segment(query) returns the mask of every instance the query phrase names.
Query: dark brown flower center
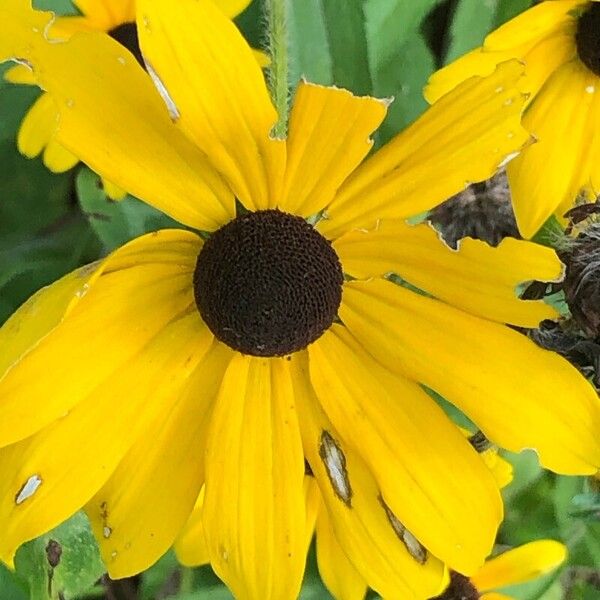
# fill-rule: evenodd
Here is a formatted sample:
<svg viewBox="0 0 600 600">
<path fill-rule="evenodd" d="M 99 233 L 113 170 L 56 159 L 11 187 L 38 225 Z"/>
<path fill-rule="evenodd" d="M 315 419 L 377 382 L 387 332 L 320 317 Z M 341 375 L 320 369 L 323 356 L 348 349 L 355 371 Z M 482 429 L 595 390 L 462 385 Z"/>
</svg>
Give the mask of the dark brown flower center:
<svg viewBox="0 0 600 600">
<path fill-rule="evenodd" d="M 119 43 L 131 52 L 141 66 L 145 69 L 145 66 L 140 47 L 139 42 L 136 23 L 130 22 L 119 25 L 108 32 L 109 36 Z"/>
<path fill-rule="evenodd" d="M 206 241 L 199 255 L 194 275 L 194 290 L 196 303 L 202 317 L 215 336 L 221 341 L 241 353 L 266 357 L 287 355 L 302 349 L 320 337 L 333 323 L 341 301 L 343 276 L 339 260 L 330 243 L 302 218 L 276 210 L 264 210 L 239 216 L 217 231 Z"/>
<path fill-rule="evenodd" d="M 450 584 L 442 594 L 432 600 L 479 600 L 480 596 L 479 592 L 467 577 L 451 570 L 450 575 Z"/>
<path fill-rule="evenodd" d="M 580 59 L 595 75 L 600 76 L 600 4 L 593 2 L 578 19 L 576 35 L 576 41 L 577 51 Z"/>
</svg>

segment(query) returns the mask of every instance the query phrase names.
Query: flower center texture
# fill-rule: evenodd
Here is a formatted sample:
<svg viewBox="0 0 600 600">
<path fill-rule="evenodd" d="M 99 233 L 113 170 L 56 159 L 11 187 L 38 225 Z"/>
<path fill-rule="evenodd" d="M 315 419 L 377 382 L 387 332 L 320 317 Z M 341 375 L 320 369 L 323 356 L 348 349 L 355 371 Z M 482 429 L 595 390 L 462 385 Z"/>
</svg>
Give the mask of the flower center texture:
<svg viewBox="0 0 600 600">
<path fill-rule="evenodd" d="M 451 570 L 450 575 L 450 583 L 446 589 L 441 595 L 437 596 L 434 600 L 479 600 L 480 596 L 479 592 L 467 577 Z"/>
<path fill-rule="evenodd" d="M 119 43 L 132 53 L 140 65 L 145 68 L 144 62 L 139 44 L 137 29 L 137 27 L 135 23 L 130 22 L 119 25 L 108 32 L 109 36 Z"/>
<path fill-rule="evenodd" d="M 343 275 L 340 262 L 330 243 L 302 218 L 277 210 L 265 210 L 241 215 L 218 230 L 206 241 L 198 257 L 194 277 L 194 293 L 197 306 L 202 317 L 215 336 L 230 347 L 244 354 L 267 357 L 287 355 L 302 349 L 320 337 L 331 325 L 336 317 L 342 294 Z"/>
<path fill-rule="evenodd" d="M 600 76 L 600 4 L 596 3 L 592 3 L 588 9 L 579 17 L 576 34 L 576 39 L 577 51 L 580 59 L 595 75 Z"/>
</svg>

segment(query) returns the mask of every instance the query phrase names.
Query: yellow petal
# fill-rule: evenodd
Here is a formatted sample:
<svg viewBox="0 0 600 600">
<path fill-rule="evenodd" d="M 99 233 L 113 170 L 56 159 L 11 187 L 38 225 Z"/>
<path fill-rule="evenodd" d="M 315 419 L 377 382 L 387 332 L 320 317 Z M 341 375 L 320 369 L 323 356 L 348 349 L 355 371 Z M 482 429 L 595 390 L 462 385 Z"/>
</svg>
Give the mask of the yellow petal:
<svg viewBox="0 0 600 600">
<path fill-rule="evenodd" d="M 111 200 L 118 201 L 124 199 L 127 194 L 127 192 L 118 186 L 107 180 L 102 177 L 102 185 L 105 193 Z"/>
<path fill-rule="evenodd" d="M 498 66 L 494 74 L 486 78 L 474 77 L 466 81 L 430 108 L 412 125 L 397 136 L 366 162 L 348 179 L 327 211 L 330 220 L 322 222 L 320 229 L 331 238 L 350 230 L 364 227 L 371 228 L 382 218 L 404 218 L 428 210 L 463 189 L 470 183 L 490 178 L 500 166 L 526 143 L 530 135 L 520 126 L 520 117 L 525 97 L 515 88 L 524 68 L 515 60 Z"/>
<path fill-rule="evenodd" d="M 367 591 L 367 585 L 364 579 L 348 559 L 336 538 L 330 523 L 328 514 L 324 508 L 319 513 L 317 521 L 317 541 L 316 548 L 319 573 L 325 585 L 336 600 L 363 600 Z"/>
<path fill-rule="evenodd" d="M 53 284 L 40 290 L 22 305 L 4 324 L 0 329 L 0 346 L 3 350 L 0 354 L 0 379 L 8 369 L 20 360 L 23 355 L 36 345 L 58 325 L 78 301 L 83 297 L 100 273 L 99 262 L 79 269 L 64 277 Z M 5 406 L 4 402 L 1 409 L 4 414 Z M 10 419 L 9 412 L 5 416 Z"/>
<path fill-rule="evenodd" d="M 528 105 L 534 102 L 538 93 L 549 77 L 562 65 L 576 58 L 577 54 L 575 39 L 575 20 L 569 19 L 565 24 L 548 36 L 537 42 L 524 56 L 521 60 L 526 66 L 525 76 L 521 88 L 526 93 L 530 94 Z"/>
<path fill-rule="evenodd" d="M 0 10 L 4 30 L 0 40 L 0 63 L 9 60 L 15 59 L 19 62 L 26 64 L 27 51 L 31 51 L 31 39 L 37 39 L 37 45 L 44 42 L 43 33 L 54 18 L 53 13 L 33 10 L 31 4 L 31 0 L 3 0 Z"/>
<path fill-rule="evenodd" d="M 596 133 L 592 138 L 591 142 L 591 146 L 589 150 L 591 171 L 588 186 L 588 193 L 592 192 L 590 200 L 595 200 L 600 194 L 600 136 L 598 133 L 600 129 L 600 84 L 599 82 L 595 96 L 593 111 L 596 119 L 591 125 Z M 558 213 L 561 215 L 572 206 L 559 208 L 567 208 Z"/>
<path fill-rule="evenodd" d="M 225 346 L 216 340 L 206 355 L 202 356 L 167 413 L 161 413 L 131 448 L 109 480 L 88 505 L 87 510 L 110 576 L 116 578 L 131 576 L 144 570 L 156 562 L 171 546 L 191 513 L 204 479 L 204 453 L 211 410 L 227 365 L 234 354 Z M 213 338 L 205 327 L 200 333 L 191 328 L 200 345 L 202 337 L 209 343 Z M 182 361 L 182 368 L 189 371 L 189 366 Z"/>
<path fill-rule="evenodd" d="M 340 185 L 355 169 L 372 148 L 373 142 L 369 137 L 381 123 L 387 112 L 387 102 L 369 97 L 358 97 L 343 89 L 329 88 L 301 82 L 296 93 L 290 119 L 288 143 L 288 158 L 284 188 L 280 204 L 281 209 L 307 217 L 321 210 L 331 201 Z"/>
<path fill-rule="evenodd" d="M 81 13 L 98 25 L 103 27 L 107 31 L 112 28 L 123 23 L 135 21 L 135 0 L 73 0 Z"/>
<path fill-rule="evenodd" d="M 60 111 L 58 139 L 67 149 L 115 184 L 186 224 L 199 229 L 211 230 L 227 222 L 234 213 L 234 199 L 221 178 L 208 163 L 202 152 L 191 143 L 171 121 L 164 104 L 148 76 L 129 53 L 119 44 L 104 34 L 93 33 L 74 36 L 69 42 L 48 44 L 42 32 L 33 32 L 31 26 L 19 13 L 19 20 L 8 13 L 6 27 L 11 30 L 8 56 L 20 56 L 33 65 L 38 83 L 51 94 Z M 3 35 L 0 51 L 6 42 Z"/>
<path fill-rule="evenodd" d="M 308 362 L 304 354 L 298 353 L 292 356 L 291 364 L 293 371 L 295 394 L 299 412 L 304 449 L 312 470 L 318 482 L 335 536 L 354 567 L 371 587 L 384 597 L 416 600 L 435 595 L 441 591 L 444 581 L 444 566 L 438 559 L 429 554 L 383 502 L 381 492 L 367 467 L 354 450 L 346 445 L 320 408 L 311 386 L 308 371 Z"/>
<path fill-rule="evenodd" d="M 513 467 L 511 463 L 500 456 L 496 448 L 491 448 L 479 454 L 480 456 L 491 471 L 499 488 L 505 488 L 513 479 Z"/>
<path fill-rule="evenodd" d="M 306 535 L 305 542 L 306 552 L 307 554 L 315 531 L 316 521 L 319 512 L 322 508 L 321 494 L 317 483 L 314 477 L 310 475 L 306 475 L 304 482 L 306 510 Z"/>
<path fill-rule="evenodd" d="M 70 170 L 80 161 L 76 157 L 62 146 L 56 139 L 56 135 L 59 116 L 59 110 L 49 94 L 43 93 L 30 108 L 22 122 L 18 133 L 17 142 L 20 152 L 29 158 L 33 158 L 43 152 L 43 162 L 49 170 L 55 173 L 60 173 Z"/>
<path fill-rule="evenodd" d="M 477 448 L 477 444 L 473 440 L 474 434 L 466 428 L 458 427 L 461 432 L 469 441 L 474 448 L 478 451 L 479 455 L 487 467 L 492 473 L 497 485 L 500 489 L 511 483 L 513 476 L 513 468 L 511 463 L 500 456 L 497 448 L 486 441 L 487 449 L 483 449 Z"/>
<path fill-rule="evenodd" d="M 190 372 L 206 350 L 206 329 L 196 313 L 171 320 L 141 349 L 125 363 L 116 368 L 83 397 L 79 397 L 79 403 L 54 423 L 34 436 L 0 450 L 0 525 L 3 533 L 0 543 L 0 560 L 10 561 L 19 545 L 50 530 L 82 507 L 97 491 L 111 474 L 134 441 L 160 415 L 168 414 Z M 95 365 L 93 359 L 79 365 L 63 353 L 71 379 L 76 372 L 80 379 L 90 377 Z M 123 345 L 125 337 L 122 332 L 141 327 L 130 320 L 118 321 L 121 335 L 112 335 Z M 61 372 L 50 370 L 42 378 L 48 395 L 55 394 L 54 381 L 46 376 L 51 371 L 62 385 Z M 94 346 L 83 333 L 77 343 L 96 347 L 96 364 L 106 348 Z M 40 398 L 41 404 L 49 398 L 32 391 L 28 398 Z M 118 303 L 123 300 L 113 294 L 110 298 Z M 147 294 L 148 303 L 159 299 Z M 153 315 L 145 312 L 150 321 Z"/>
<path fill-rule="evenodd" d="M 517 224 L 522 235 L 527 238 L 532 237 L 560 204 L 574 202 L 579 191 L 587 181 L 590 173 L 590 154 L 588 148 L 593 137 L 596 118 L 595 97 L 600 91 L 599 78 L 577 61 L 572 61 L 559 68 L 547 82 L 527 111 L 523 120 L 524 125 L 538 140 L 511 163 L 507 169 Z"/>
<path fill-rule="evenodd" d="M 57 124 L 58 112 L 57 108 L 51 97 L 47 94 L 42 94 L 35 102 L 28 111 L 22 122 L 17 138 L 17 143 L 19 151 L 28 158 L 32 158 L 38 156 L 54 136 Z"/>
<path fill-rule="evenodd" d="M 206 454 L 206 490 L 203 514 L 207 545 L 214 570 L 240 600 L 295 600 L 299 594 L 305 563 L 305 524 L 304 461 L 295 404 L 286 359 L 263 359 L 236 354 L 225 374 L 213 415 Z"/>
<path fill-rule="evenodd" d="M 498 64 L 514 58 L 509 52 L 490 52 L 480 47 L 467 53 L 431 75 L 423 91 L 426 100 L 431 104 L 435 103 L 442 97 L 466 80 L 474 76 L 487 77 L 493 73 Z"/>
<path fill-rule="evenodd" d="M 278 117 L 272 105 L 262 72 L 250 48 L 232 22 L 226 18 L 211 0 L 180 0 L 174 4 L 171 0 L 139 0 L 138 27 L 141 46 L 148 65 L 164 95 L 178 124 L 205 153 L 216 168 L 225 175 L 237 197 L 248 209 L 263 209 L 278 204 L 285 161 L 285 142 L 271 139 L 270 132 Z"/>
<path fill-rule="evenodd" d="M 48 334 L 30 348 L 21 344 L 22 356 L 14 355 L 14 365 L 0 378 L 0 447 L 25 438 L 57 419 L 93 391 L 110 375 L 133 359 L 165 325 L 193 306 L 192 276 L 201 243 L 198 237 L 188 232 L 165 230 L 158 233 L 141 237 L 113 253 L 103 264 L 101 276 L 93 284 L 76 289 L 73 294 L 82 296 L 59 326 L 51 330 L 46 324 L 38 330 L 32 327 L 35 333 Z M 50 313 L 49 324 L 56 325 L 57 315 Z M 48 292 L 50 298 L 68 291 L 64 291 Z M 22 317 L 9 321 L 18 325 Z M 27 341 L 34 342 L 29 335 Z"/>
<path fill-rule="evenodd" d="M 346 272 L 357 278 L 368 278 L 393 272 L 417 287 L 448 303 L 479 316 L 524 327 L 536 327 L 542 319 L 557 317 L 557 311 L 542 301 L 523 301 L 518 298 L 516 291 L 518 285 L 532 280 L 555 281 L 562 276 L 562 265 L 555 252 L 549 248 L 506 237 L 496 249 L 481 241 L 468 238 L 461 240 L 458 250 L 454 251 L 444 244 L 435 230 L 426 224 L 411 226 L 401 221 L 383 222 L 374 230 L 352 232 L 335 241 L 334 246 Z"/>
<path fill-rule="evenodd" d="M 193 511 L 190 517 L 176 541 L 174 547 L 178 561 L 185 566 L 192 567 L 204 565 L 210 563 L 210 558 L 206 544 L 202 514 L 204 502 L 205 489 L 203 486 Z"/>
<path fill-rule="evenodd" d="M 484 76 L 490 75 L 496 66 L 504 61 L 515 58 L 523 61 L 526 66 L 525 76 L 520 85 L 522 91 L 535 95 L 546 79 L 555 69 L 575 56 L 576 50 L 574 40 L 575 21 L 569 14 L 576 6 L 582 4 L 580 0 L 574 1 L 544 2 L 522 13 L 489 35 L 485 40 L 483 46 L 468 53 L 449 64 L 432 75 L 424 91 L 427 100 L 431 103 L 436 101 L 466 79 L 475 75 Z"/>
<path fill-rule="evenodd" d="M 202 515 L 202 509 L 204 502 L 204 486 L 191 516 L 174 546 L 179 562 L 186 566 L 193 567 L 208 564 L 210 560 L 206 545 Z M 307 554 L 315 529 L 315 524 L 318 512 L 322 505 L 319 489 L 313 477 L 307 476 L 304 480 L 306 507 L 306 531 L 305 546 Z"/>
<path fill-rule="evenodd" d="M 346 283 L 339 317 L 371 354 L 391 370 L 428 386 L 456 405 L 493 441 L 504 448 L 517 452 L 525 448 L 535 448 L 543 466 L 562 474 L 593 474 L 600 465 L 600 402 L 593 388 L 575 368 L 557 354 L 541 349 L 523 335 L 501 325 L 470 315 L 436 300 L 428 298 L 383 280 Z"/>
<path fill-rule="evenodd" d="M 230 19 L 232 19 L 245 10 L 250 4 L 252 0 L 219 0 L 217 5 L 222 12 Z"/>
<path fill-rule="evenodd" d="M 4 77 L 5 81 L 15 84 L 34 85 L 36 84 L 35 77 L 31 69 L 23 65 L 18 64 L 12 67 L 11 67 L 5 72 Z"/>
<path fill-rule="evenodd" d="M 58 173 L 66 172 L 75 166 L 80 160 L 69 151 L 53 137 L 47 144 L 43 154 L 43 161 L 45 165 L 51 172 Z"/>
<path fill-rule="evenodd" d="M 261 68 L 269 67 L 271 60 L 267 53 L 260 50 L 253 50 L 253 54 L 257 62 Z"/>
<path fill-rule="evenodd" d="M 485 46 L 493 50 L 507 50 L 517 47 L 527 47 L 552 34 L 564 25 L 566 21 L 573 20 L 570 14 L 573 10 L 585 4 L 582 0 L 563 0 L 556 2 L 543 2 L 513 18 L 488 36 L 485 41 Z"/>
<path fill-rule="evenodd" d="M 516 600 L 514 597 L 503 594 L 502 594 L 495 592 L 487 592 L 489 593 L 485 593 L 480 596 L 480 600 Z"/>
<path fill-rule="evenodd" d="M 427 549 L 454 569 L 467 573 L 474 573 L 491 551 L 502 516 L 502 504 L 498 488 L 491 474 L 467 440 L 440 408 L 419 386 L 401 377 L 395 377 L 367 354 L 345 328 L 335 325 L 309 348 L 311 381 L 324 411 L 346 445 L 359 453 L 373 474 L 390 509 Z"/>
<path fill-rule="evenodd" d="M 566 560 L 567 552 L 565 545 L 553 540 L 539 540 L 521 546 L 503 553 L 487 561 L 480 571 L 470 578 L 480 591 L 486 591 L 510 585 L 514 585 L 529 581 L 545 574 L 557 568 Z"/>
</svg>

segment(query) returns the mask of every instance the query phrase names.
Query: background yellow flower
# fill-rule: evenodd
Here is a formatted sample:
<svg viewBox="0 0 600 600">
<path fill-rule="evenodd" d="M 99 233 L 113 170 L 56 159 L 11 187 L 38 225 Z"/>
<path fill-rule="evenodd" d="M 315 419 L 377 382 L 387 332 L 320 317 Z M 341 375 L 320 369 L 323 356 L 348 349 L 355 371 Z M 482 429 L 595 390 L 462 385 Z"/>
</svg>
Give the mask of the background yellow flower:
<svg viewBox="0 0 600 600">
<path fill-rule="evenodd" d="M 517 58 L 525 64 L 525 76 L 522 83 L 522 90 L 530 96 L 524 115 L 523 124 L 535 136 L 535 143 L 509 164 L 507 168 L 517 223 L 523 236 L 531 238 L 552 214 L 562 215 L 573 205 L 582 189 L 594 196 L 600 194 L 600 52 L 600 4 L 595 0 L 546 0 L 521 14 L 489 35 L 482 46 L 433 74 L 425 91 L 428 100 L 434 102 L 467 77 L 489 73 L 502 61 Z"/>
</svg>

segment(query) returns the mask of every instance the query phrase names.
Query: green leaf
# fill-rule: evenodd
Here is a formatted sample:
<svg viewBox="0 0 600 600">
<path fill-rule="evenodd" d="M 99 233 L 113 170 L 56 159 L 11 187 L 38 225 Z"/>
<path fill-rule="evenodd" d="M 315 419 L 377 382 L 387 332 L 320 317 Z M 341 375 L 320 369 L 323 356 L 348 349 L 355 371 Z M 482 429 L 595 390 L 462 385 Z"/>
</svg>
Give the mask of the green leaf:
<svg viewBox="0 0 600 600">
<path fill-rule="evenodd" d="M 107 197 L 102 189 L 99 177 L 88 169 L 82 169 L 76 179 L 77 192 L 82 210 L 87 217 L 91 227 L 105 247 L 109 251 L 119 247 L 128 241 L 145 233 L 166 228 L 181 227 L 177 222 L 150 206 L 132 197 L 128 197 L 120 201 L 112 201 Z"/>
<path fill-rule="evenodd" d="M 39 10 L 50 10 L 55 11 L 57 14 L 66 15 L 78 14 L 78 11 L 70 0 L 33 0 L 32 5 Z"/>
<path fill-rule="evenodd" d="M 26 590 L 14 574 L 0 562 L 0 597 L 3 600 L 27 600 L 28 596 Z"/>
<path fill-rule="evenodd" d="M 95 239 L 86 221 L 79 213 L 72 212 L 37 235 L 24 236 L 20 235 L 0 235 L 0 324 L 33 293 L 42 287 L 51 283 L 76 268 L 97 258 L 99 250 Z"/>
<path fill-rule="evenodd" d="M 16 86 L 3 81 L 2 77 L 8 66 L 4 65 L 0 70 L 0 324 L 32 293 L 85 262 L 95 259 L 97 249 L 90 245 L 93 238 L 86 222 L 73 208 L 73 172 L 57 175 L 50 173 L 39 159 L 29 160 L 19 155 L 16 146 L 16 132 L 24 115 L 38 95 L 37 89 L 27 86 Z"/>
<path fill-rule="evenodd" d="M 50 532 L 22 546 L 17 553 L 15 561 L 17 575 L 29 583 L 31 600 L 71 600 L 91 589 L 96 581 L 106 572 L 96 542 L 91 531 L 88 520 L 83 513 L 78 513 L 69 520 Z"/>
<path fill-rule="evenodd" d="M 2 79 L 9 65 L 0 66 L 0 236 L 19 234 L 30 235 L 49 225 L 68 211 L 68 201 L 71 183 L 70 174 L 53 175 L 45 168 L 39 159 L 33 160 L 26 159 L 19 154 L 16 145 L 16 133 L 24 116 L 39 94 L 37 90 L 29 86 L 18 86 L 9 84 Z"/>
<path fill-rule="evenodd" d="M 450 31 L 450 44 L 445 58 L 446 62 L 450 62 L 469 51 L 481 45 L 486 35 L 493 28 L 497 5 L 497 0 L 460 0 L 453 19 Z"/>
<path fill-rule="evenodd" d="M 600 521 L 600 493 L 596 492 L 588 492 L 573 496 L 570 514 L 574 517 L 591 521 Z"/>
<path fill-rule="evenodd" d="M 323 7 L 324 0 L 290 0 L 288 7 L 288 27 L 290 54 L 290 79 L 291 87 L 295 88 L 301 78 L 320 85 L 331 85 L 333 81 L 332 63 Z"/>
<path fill-rule="evenodd" d="M 432 9 L 443 0 L 413 0 L 409 3 L 404 0 L 365 0 L 364 8 L 370 55 L 370 63 L 372 67 L 381 61 L 385 62 L 394 58 L 409 62 L 412 58 L 409 54 L 402 57 L 398 56 L 398 49 L 404 46 L 419 30 L 422 22 Z"/>
<path fill-rule="evenodd" d="M 333 84 L 346 88 L 357 94 L 368 95 L 372 94 L 372 83 L 369 70 L 368 53 L 365 25 L 365 18 L 362 0 L 325 0 L 322 4 L 326 32 L 331 54 L 332 64 Z M 304 43 L 311 43 L 310 39 L 306 39 Z"/>
<path fill-rule="evenodd" d="M 139 600 L 152 600 L 157 597 L 160 597 L 161 592 L 166 583 L 170 581 L 172 577 L 179 568 L 177 560 L 173 551 L 171 551 L 166 554 L 155 564 L 142 574 L 140 587 L 138 591 Z"/>
<path fill-rule="evenodd" d="M 387 62 L 380 62 L 374 72 L 374 95 L 378 97 L 393 97 L 394 100 L 390 106 L 387 116 L 378 133 L 378 144 L 382 145 L 388 141 L 418 118 L 426 109 L 428 105 L 423 96 L 422 91 L 430 75 L 435 69 L 434 57 L 428 45 L 420 34 L 414 34 L 398 52 L 397 57 Z M 406 60 L 406 56 L 410 56 L 410 60 Z"/>
<path fill-rule="evenodd" d="M 563 227 L 555 216 L 551 215 L 531 240 L 536 243 L 553 248 L 557 248 L 562 241 L 564 240 L 565 236 Z"/>
<path fill-rule="evenodd" d="M 235 22 L 242 32 L 247 41 L 253 48 L 262 49 L 265 41 L 264 22 L 261 12 L 261 2 L 255 0 L 239 15 L 235 18 Z"/>
<path fill-rule="evenodd" d="M 417 118 L 428 107 L 421 91 L 435 68 L 435 61 L 431 50 L 420 32 L 420 24 L 438 0 L 419 0 L 408 3 L 401 0 L 366 0 L 364 7 L 366 19 L 366 30 L 369 52 L 369 61 L 373 84 L 373 95 L 382 98 L 394 98 L 385 121 L 378 133 L 377 139 L 378 145 L 385 143 Z"/>
</svg>

